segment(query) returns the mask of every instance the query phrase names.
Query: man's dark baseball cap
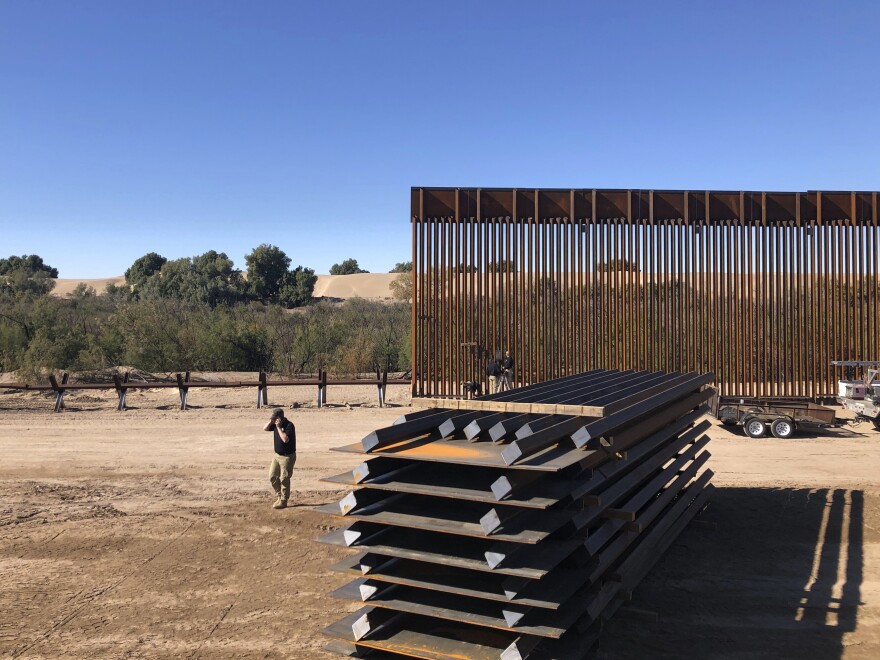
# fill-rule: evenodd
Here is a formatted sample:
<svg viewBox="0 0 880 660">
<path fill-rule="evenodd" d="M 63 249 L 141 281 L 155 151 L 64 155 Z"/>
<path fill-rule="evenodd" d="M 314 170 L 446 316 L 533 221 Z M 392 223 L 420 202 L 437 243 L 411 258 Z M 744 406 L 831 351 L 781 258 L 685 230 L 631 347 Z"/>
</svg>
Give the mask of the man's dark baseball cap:
<svg viewBox="0 0 880 660">
<path fill-rule="evenodd" d="M 283 409 L 279 408 L 277 408 L 273 410 L 272 417 L 273 420 L 284 417 L 284 413 Z"/>
</svg>

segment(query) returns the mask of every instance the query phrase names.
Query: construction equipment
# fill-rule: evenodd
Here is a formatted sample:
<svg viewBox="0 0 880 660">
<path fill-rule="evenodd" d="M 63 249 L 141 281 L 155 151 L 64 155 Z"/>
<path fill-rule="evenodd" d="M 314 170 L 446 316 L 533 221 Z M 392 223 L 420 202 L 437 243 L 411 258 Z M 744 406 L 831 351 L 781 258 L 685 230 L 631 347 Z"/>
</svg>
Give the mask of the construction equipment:
<svg viewBox="0 0 880 660">
<path fill-rule="evenodd" d="M 880 430 L 880 361 L 833 361 L 831 365 L 847 368 L 850 373 L 850 378 L 838 380 L 838 395 L 837 400 L 842 407 L 855 413 L 857 420 L 872 422 L 875 429 Z M 864 369 L 863 377 L 855 377 L 855 371 Z"/>
</svg>

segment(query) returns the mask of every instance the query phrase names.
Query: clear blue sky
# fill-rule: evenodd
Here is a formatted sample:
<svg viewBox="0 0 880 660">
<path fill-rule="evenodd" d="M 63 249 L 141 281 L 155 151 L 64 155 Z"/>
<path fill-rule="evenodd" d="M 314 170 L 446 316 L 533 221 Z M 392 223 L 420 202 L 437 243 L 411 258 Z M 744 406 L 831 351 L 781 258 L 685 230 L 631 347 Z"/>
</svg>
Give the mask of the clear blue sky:
<svg viewBox="0 0 880 660">
<path fill-rule="evenodd" d="M 223 250 L 243 269 L 244 255 L 259 243 L 270 242 L 319 273 L 349 256 L 377 273 L 410 255 L 410 186 L 479 186 L 793 190 L 816 189 L 880 189 L 880 2 L 416 2 L 172 1 L 0 0 L 0 255 L 37 253 L 69 279 L 119 275 L 138 257 L 153 250 L 171 258 Z"/>
</svg>

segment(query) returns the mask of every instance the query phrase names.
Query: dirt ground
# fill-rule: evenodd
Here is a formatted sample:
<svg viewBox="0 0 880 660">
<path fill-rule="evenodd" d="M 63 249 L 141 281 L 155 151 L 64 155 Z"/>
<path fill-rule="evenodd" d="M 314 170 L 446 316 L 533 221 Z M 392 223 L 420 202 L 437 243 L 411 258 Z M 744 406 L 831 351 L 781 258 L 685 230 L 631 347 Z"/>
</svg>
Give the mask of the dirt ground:
<svg viewBox="0 0 880 660">
<path fill-rule="evenodd" d="M 272 511 L 267 475 L 272 436 L 261 431 L 269 412 L 255 409 L 255 390 L 193 390 L 188 411 L 177 410 L 176 390 L 131 392 L 128 412 L 116 412 L 113 392 L 67 397 L 68 411 L 52 413 L 52 399 L 35 393 L 0 393 L 0 657 L 183 658 L 326 658 L 319 629 L 355 608 L 325 595 L 347 580 L 326 567 L 349 553 L 313 541 L 336 524 L 311 508 L 338 499 L 344 493 L 318 480 L 353 467 L 358 457 L 329 450 L 357 440 L 407 410 L 407 386 L 389 387 L 390 408 L 375 408 L 375 387 L 330 388 L 328 408 L 314 409 L 311 387 L 270 390 L 272 403 L 300 406 L 288 412 L 299 432 L 293 508 Z M 853 433 L 790 440 L 754 439 L 713 426 L 710 447 L 717 491 L 708 510 L 679 539 L 636 592 L 634 600 L 608 624 L 594 653 L 597 658 L 877 658 L 880 652 L 880 435 L 863 424 Z"/>
</svg>

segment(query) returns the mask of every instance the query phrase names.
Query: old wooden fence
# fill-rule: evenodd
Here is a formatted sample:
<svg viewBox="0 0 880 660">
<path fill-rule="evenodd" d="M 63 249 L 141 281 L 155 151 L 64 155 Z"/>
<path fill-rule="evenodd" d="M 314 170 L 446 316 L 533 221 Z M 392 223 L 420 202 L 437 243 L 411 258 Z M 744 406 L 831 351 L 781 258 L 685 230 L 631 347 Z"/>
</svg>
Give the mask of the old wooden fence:
<svg viewBox="0 0 880 660">
<path fill-rule="evenodd" d="M 252 381 L 203 381 L 191 380 L 191 372 L 177 373 L 174 380 L 162 381 L 131 381 L 129 373 L 114 377 L 114 383 L 97 383 L 71 382 L 68 373 L 63 373 L 59 382 L 55 375 L 49 375 L 50 385 L 34 385 L 26 383 L 1 383 L 0 389 L 10 389 L 30 391 L 54 391 L 54 411 L 59 412 L 65 408 L 64 397 L 70 391 L 115 389 L 118 397 L 117 409 L 123 412 L 126 408 L 126 397 L 129 390 L 174 388 L 178 390 L 181 410 L 187 410 L 189 390 L 193 388 L 257 388 L 256 408 L 268 406 L 268 387 L 310 386 L 317 387 L 317 406 L 322 407 L 327 401 L 327 390 L 329 386 L 359 385 L 374 385 L 377 389 L 377 399 L 379 407 L 384 407 L 387 384 L 409 384 L 411 380 L 389 379 L 387 371 L 377 372 L 374 379 L 357 378 L 353 379 L 328 379 L 327 372 L 320 370 L 316 378 L 285 380 L 270 380 L 265 372 L 259 372 L 256 379 Z"/>
</svg>

